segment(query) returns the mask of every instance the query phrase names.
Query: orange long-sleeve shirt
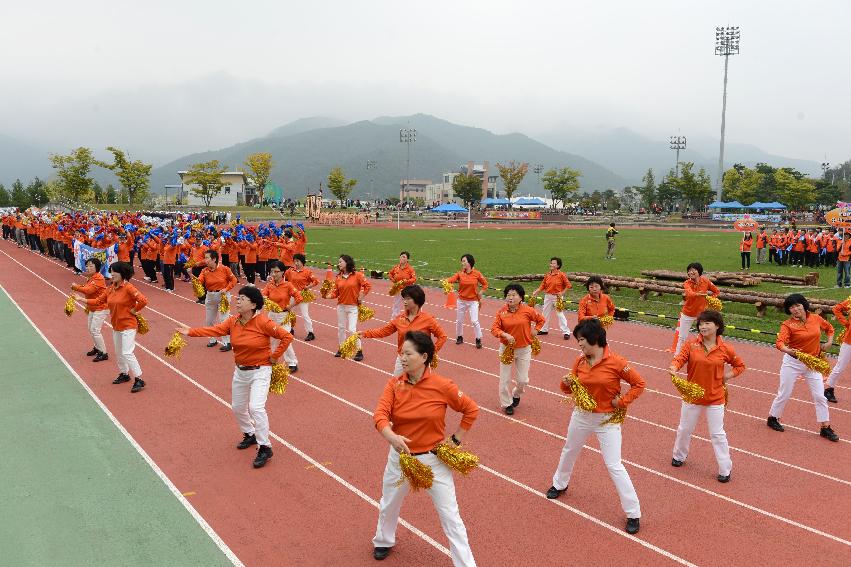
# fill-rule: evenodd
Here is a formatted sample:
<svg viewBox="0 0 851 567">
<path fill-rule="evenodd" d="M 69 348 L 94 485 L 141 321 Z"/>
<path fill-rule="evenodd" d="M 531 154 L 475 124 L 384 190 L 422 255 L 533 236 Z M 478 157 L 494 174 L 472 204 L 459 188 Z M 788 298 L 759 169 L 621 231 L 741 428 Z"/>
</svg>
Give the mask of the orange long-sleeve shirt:
<svg viewBox="0 0 851 567">
<path fill-rule="evenodd" d="M 357 305 L 359 301 L 358 295 L 363 289 L 364 295 L 368 294 L 371 289 L 371 284 L 365 277 L 362 272 L 357 271 L 345 276 L 340 274 L 337 275 L 334 289 L 330 297 L 338 299 L 338 305 Z"/>
<path fill-rule="evenodd" d="M 740 375 L 745 369 L 745 365 L 732 346 L 724 342 L 721 337 L 717 337 L 715 346 L 707 351 L 703 344 L 703 339 L 699 336 L 688 341 L 673 360 L 671 364 L 678 370 L 687 364 L 687 372 L 688 380 L 698 384 L 704 389 L 705 393 L 703 397 L 692 402 L 696 405 L 720 405 L 725 403 L 724 376 L 725 363 L 731 365 L 735 376 Z"/>
<path fill-rule="evenodd" d="M 284 278 L 290 282 L 300 291 L 308 287 L 312 287 L 319 284 L 319 281 L 309 268 L 303 268 L 300 270 L 296 270 L 294 266 L 285 271 Z"/>
<path fill-rule="evenodd" d="M 784 345 L 791 349 L 798 350 L 814 356 L 820 356 L 820 342 L 821 332 L 831 336 L 835 333 L 830 323 L 817 314 L 808 313 L 804 324 L 793 316 L 782 323 L 775 344 L 777 349 L 781 349 Z"/>
<path fill-rule="evenodd" d="M 596 407 L 592 413 L 612 413 L 615 409 L 611 402 L 621 391 L 621 380 L 625 381 L 630 385 L 630 389 L 620 397 L 619 402 L 621 406 L 626 407 L 636 399 L 643 391 L 645 387 L 645 382 L 635 369 L 631 367 L 626 359 L 612 352 L 606 346 L 602 357 L 593 367 L 589 365 L 584 355 L 580 355 L 574 363 L 572 371 L 596 402 Z M 570 387 L 562 380 L 559 387 L 566 393 L 571 393 Z"/>
<path fill-rule="evenodd" d="M 252 264 L 257 263 L 258 255 L 258 244 L 254 242 L 241 241 L 238 247 L 240 255 L 244 256 L 246 264 Z"/>
<path fill-rule="evenodd" d="M 132 284 L 124 282 L 118 286 L 114 284 L 106 287 L 97 297 L 85 300 L 89 309 L 103 302 L 107 303 L 110 313 L 110 321 L 115 332 L 139 328 L 136 317 L 129 311 L 134 310 L 138 312 L 146 306 L 148 302 L 147 298 L 142 294 Z"/>
<path fill-rule="evenodd" d="M 532 340 L 531 325 L 535 324 L 537 331 L 541 329 L 546 321 L 542 315 L 530 306 L 520 303 L 515 312 L 510 312 L 507 305 L 502 307 L 497 313 L 490 332 L 504 344 L 508 344 L 506 340 L 501 336 L 503 332 L 510 334 L 515 339 L 514 348 L 523 348 L 530 345 Z"/>
<path fill-rule="evenodd" d="M 296 253 L 305 254 L 305 250 L 307 242 L 306 232 L 302 230 L 298 229 L 294 235 L 295 249 Z"/>
<path fill-rule="evenodd" d="M 740 242 L 740 252 L 750 252 L 753 243 L 753 239 L 752 237 L 750 238 L 743 238 Z"/>
<path fill-rule="evenodd" d="M 392 422 L 394 433 L 408 438 L 407 446 L 413 454 L 432 450 L 435 446 L 446 439 L 445 430 L 445 418 L 447 406 L 463 414 L 460 426 L 465 431 L 470 429 L 478 415 L 479 409 L 477 405 L 470 397 L 463 393 L 453 381 L 426 368 L 424 374 L 416 384 L 410 384 L 405 373 L 388 381 L 380 398 L 373 416 L 376 429 L 380 432 Z"/>
<path fill-rule="evenodd" d="M 195 337 L 210 337 L 230 335 L 230 339 L 233 349 L 236 364 L 243 366 L 267 366 L 271 364 L 270 357 L 278 360 L 293 341 L 293 336 L 282 327 L 275 323 L 259 310 L 247 323 L 242 323 L 238 315 L 233 315 L 224 321 L 214 326 L 191 328 L 188 336 Z M 270 337 L 281 340 L 275 351 L 271 353 Z"/>
<path fill-rule="evenodd" d="M 705 276 L 700 276 L 696 285 L 693 280 L 689 279 L 684 282 L 684 294 L 685 302 L 682 308 L 682 313 L 687 316 L 691 317 L 695 317 L 707 307 L 706 297 L 700 294 L 708 291 L 712 291 L 713 295 L 717 296 L 719 292 L 718 288 Z"/>
<path fill-rule="evenodd" d="M 405 286 L 412 285 L 416 282 L 417 279 L 415 271 L 409 263 L 405 267 L 401 267 L 401 265 L 396 265 L 389 271 L 388 276 L 392 282 L 403 281 Z"/>
<path fill-rule="evenodd" d="M 176 262 L 180 246 L 174 245 L 173 246 L 170 242 L 163 245 L 162 250 L 161 257 L 163 264 L 174 265 Z"/>
<path fill-rule="evenodd" d="M 282 308 L 286 310 L 290 308 L 290 300 L 295 299 L 293 305 L 297 304 L 301 302 L 301 296 L 299 292 L 292 283 L 287 281 L 282 278 L 280 283 L 275 283 L 274 278 L 270 278 L 267 284 L 262 291 L 263 296 L 269 298 L 276 303 Z"/>
<path fill-rule="evenodd" d="M 229 267 L 222 265 L 218 265 L 215 269 L 205 268 L 198 277 L 199 280 L 206 290 L 215 292 L 218 291 L 228 291 L 235 287 L 238 281 Z"/>
<path fill-rule="evenodd" d="M 130 253 L 133 247 L 132 239 L 129 238 L 119 242 L 119 245 L 117 255 L 119 261 L 124 262 L 130 262 Z"/>
<path fill-rule="evenodd" d="M 86 285 L 79 285 L 73 284 L 72 289 L 84 295 L 86 299 L 99 299 L 103 294 L 107 287 L 104 276 L 101 273 L 97 272 L 89 276 Z M 89 305 L 87 301 L 89 311 L 101 311 L 109 308 L 104 298 L 101 302 Z"/>
<path fill-rule="evenodd" d="M 585 319 L 602 317 L 608 315 L 613 316 L 615 309 L 614 303 L 608 295 L 604 293 L 600 293 L 599 299 L 594 299 L 590 293 L 580 300 L 578 311 L 578 321 Z"/>
<path fill-rule="evenodd" d="M 768 241 L 768 235 L 764 232 L 759 232 L 756 238 L 756 245 L 757 249 L 761 249 L 765 248 Z"/>
<path fill-rule="evenodd" d="M 536 291 L 542 291 L 547 294 L 551 294 L 558 295 L 562 293 L 567 289 L 572 289 L 572 285 L 565 274 L 560 270 L 550 270 L 545 276 L 542 282 L 539 286 Z"/>
<path fill-rule="evenodd" d="M 296 252 L 297 254 L 297 246 L 295 242 L 291 241 L 286 241 L 277 243 L 280 261 L 282 262 L 287 266 L 293 266 L 293 257 Z"/>
<path fill-rule="evenodd" d="M 367 330 L 359 334 L 363 338 L 382 338 L 397 333 L 397 352 L 401 352 L 402 347 L 404 343 L 404 336 L 409 331 L 421 331 L 435 338 L 435 352 L 439 351 L 445 343 L 447 339 L 447 335 L 440 326 L 432 315 L 420 310 L 412 320 L 408 318 L 407 312 L 404 312 L 381 327 Z"/>
<path fill-rule="evenodd" d="M 845 327 L 844 335 L 842 340 L 843 344 L 851 344 L 851 331 L 849 331 L 849 323 L 848 314 L 851 309 L 851 298 L 850 298 L 835 305 L 832 310 L 838 322 Z"/>
<path fill-rule="evenodd" d="M 843 262 L 851 260 L 851 238 L 845 238 L 838 246 L 838 260 Z"/>
<path fill-rule="evenodd" d="M 471 269 L 470 272 L 459 271 L 447 280 L 450 283 L 458 283 L 458 294 L 461 299 L 468 301 L 474 301 L 478 300 L 478 285 L 481 285 L 483 291 L 488 288 L 488 282 L 481 273 L 475 269 Z"/>
</svg>

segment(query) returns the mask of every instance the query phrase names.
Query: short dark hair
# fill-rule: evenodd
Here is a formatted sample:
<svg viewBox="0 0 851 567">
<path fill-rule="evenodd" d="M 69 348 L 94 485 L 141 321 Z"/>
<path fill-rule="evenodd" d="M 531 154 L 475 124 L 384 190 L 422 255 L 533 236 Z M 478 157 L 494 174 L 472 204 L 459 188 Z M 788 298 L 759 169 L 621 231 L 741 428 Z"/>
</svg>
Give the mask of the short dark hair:
<svg viewBox="0 0 851 567">
<path fill-rule="evenodd" d="M 696 317 L 696 325 L 699 325 L 703 321 L 715 323 L 718 328 L 716 334 L 719 336 L 723 335 L 724 327 L 723 315 L 719 312 L 714 310 L 704 310 Z"/>
<path fill-rule="evenodd" d="M 559 257 L 553 257 L 549 260 L 552 261 L 556 261 L 559 268 L 561 268 L 563 264 L 562 259 Z"/>
<path fill-rule="evenodd" d="M 514 291 L 520 296 L 521 302 L 525 297 L 525 290 L 520 284 L 512 283 L 505 286 L 503 292 L 504 299 L 510 291 Z"/>
<path fill-rule="evenodd" d="M 693 262 L 687 265 L 687 272 L 693 269 L 697 270 L 697 271 L 701 276 L 705 270 L 700 262 Z"/>
<path fill-rule="evenodd" d="M 427 354 L 426 365 L 430 364 L 433 358 L 435 350 L 435 347 L 430 335 L 420 331 L 407 331 L 404 337 L 404 341 L 411 342 L 415 350 L 420 354 Z"/>
<path fill-rule="evenodd" d="M 466 253 L 461 256 L 461 260 L 462 259 L 466 258 L 468 263 L 471 267 L 471 268 L 474 267 L 475 263 L 475 259 L 472 254 Z"/>
<path fill-rule="evenodd" d="M 281 272 L 285 272 L 287 268 L 285 264 L 281 261 L 280 260 L 276 260 L 271 263 L 270 268 L 278 268 Z"/>
<path fill-rule="evenodd" d="M 256 312 L 264 307 L 265 301 L 261 291 L 255 286 L 246 285 L 240 288 L 238 295 L 242 295 L 251 301 L 255 306 L 254 311 Z"/>
<path fill-rule="evenodd" d="M 409 252 L 404 250 L 400 252 L 400 256 L 403 255 L 405 255 L 407 259 L 410 259 L 411 256 Z"/>
<path fill-rule="evenodd" d="M 611 224 L 610 222 L 610 227 L 615 227 L 615 223 L 613 221 Z"/>
<path fill-rule="evenodd" d="M 808 313 L 810 310 L 810 305 L 807 299 L 801 294 L 796 293 L 788 296 L 784 301 L 784 310 L 786 314 L 790 314 L 790 308 L 797 304 L 801 304 Z"/>
<path fill-rule="evenodd" d="M 574 336 L 578 340 L 584 338 L 586 342 L 594 346 L 607 347 L 606 331 L 598 319 L 594 318 L 587 318 L 579 322 L 574 329 Z"/>
<path fill-rule="evenodd" d="M 120 262 L 115 262 L 110 265 L 109 271 L 120 275 L 124 281 L 128 281 L 132 278 L 134 274 L 134 270 L 132 265 L 126 262 Z"/>
<path fill-rule="evenodd" d="M 585 284 L 586 289 L 589 289 L 591 284 L 596 283 L 600 286 L 603 291 L 606 291 L 606 286 L 603 280 L 600 276 L 596 275 L 591 275 L 588 279 Z"/>
<path fill-rule="evenodd" d="M 355 264 L 354 260 L 351 256 L 343 253 L 340 257 L 344 262 L 346 267 L 346 273 L 353 273 L 355 270 Z"/>
<path fill-rule="evenodd" d="M 405 287 L 401 290 L 401 297 L 405 298 L 409 298 L 413 300 L 419 307 L 423 306 L 425 302 L 425 295 L 424 291 L 421 286 L 415 284 L 413 285 L 409 285 Z"/>
<path fill-rule="evenodd" d="M 300 253 L 297 253 L 293 255 L 293 261 L 297 260 L 301 262 L 304 266 L 306 263 L 306 259 L 305 255 Z"/>
<path fill-rule="evenodd" d="M 96 257 L 92 256 L 87 259 L 85 263 L 87 264 L 91 263 L 95 268 L 95 272 L 100 272 L 102 267 L 102 263 L 100 259 Z"/>
<path fill-rule="evenodd" d="M 217 262 L 218 262 L 219 258 L 219 254 L 217 250 L 209 249 L 204 252 L 205 255 L 209 255 L 210 258 Z"/>
</svg>

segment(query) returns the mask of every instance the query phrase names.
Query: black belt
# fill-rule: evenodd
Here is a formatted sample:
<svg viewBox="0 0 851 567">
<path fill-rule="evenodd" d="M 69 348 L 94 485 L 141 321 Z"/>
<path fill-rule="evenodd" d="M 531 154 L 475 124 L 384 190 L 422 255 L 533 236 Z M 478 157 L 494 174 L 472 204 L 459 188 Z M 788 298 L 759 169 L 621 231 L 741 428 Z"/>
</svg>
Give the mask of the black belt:
<svg viewBox="0 0 851 567">
<path fill-rule="evenodd" d="M 243 371 L 256 370 L 260 368 L 260 366 L 258 365 L 245 366 L 241 365 L 237 365 L 238 369 Z"/>
<path fill-rule="evenodd" d="M 432 453 L 435 453 L 434 449 L 430 451 L 421 452 L 415 453 L 411 453 L 412 456 L 419 456 Z"/>
</svg>

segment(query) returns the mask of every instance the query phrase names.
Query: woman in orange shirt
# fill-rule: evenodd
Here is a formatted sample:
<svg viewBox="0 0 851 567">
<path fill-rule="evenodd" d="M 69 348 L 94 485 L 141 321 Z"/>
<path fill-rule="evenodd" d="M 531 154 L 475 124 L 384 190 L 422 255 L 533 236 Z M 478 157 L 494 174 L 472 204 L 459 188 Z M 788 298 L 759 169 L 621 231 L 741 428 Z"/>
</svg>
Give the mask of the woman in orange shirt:
<svg viewBox="0 0 851 567">
<path fill-rule="evenodd" d="M 622 508 L 627 517 L 626 531 L 632 535 L 640 530 L 640 504 L 631 480 L 621 461 L 621 423 L 606 423 L 615 411 L 629 406 L 644 390 L 645 382 L 624 358 L 610 351 L 607 346 L 606 331 L 597 319 L 585 319 L 574 328 L 574 336 L 577 340 L 582 354 L 576 358 L 571 371 L 596 404 L 592 411 L 575 406 L 568 426 L 566 442 L 562 451 L 558 466 L 553 476 L 553 483 L 546 493 L 547 498 L 556 499 L 567 490 L 573 468 L 586 440 L 592 433 L 596 434 L 606 467 L 619 495 Z M 559 383 L 563 392 L 570 394 L 572 390 L 567 376 Z M 631 388 L 621 396 L 621 381 L 627 382 Z"/>
<path fill-rule="evenodd" d="M 719 294 L 718 288 L 707 278 L 702 275 L 704 270 L 702 264 L 698 262 L 692 262 L 687 267 L 687 273 L 688 279 L 683 283 L 685 300 L 680 315 L 675 337 L 677 342 L 674 351 L 674 355 L 678 353 L 688 338 L 688 334 L 698 314 L 707 309 L 706 297 Z"/>
<path fill-rule="evenodd" d="M 403 282 L 403 287 L 414 285 L 417 279 L 416 274 L 413 268 L 409 263 L 410 253 L 406 251 L 401 251 L 399 259 L 399 263 L 391 269 L 388 275 L 392 286 L 400 281 Z M 401 313 L 403 300 L 401 294 L 396 294 L 393 299 L 393 304 L 390 317 L 394 318 Z"/>
<path fill-rule="evenodd" d="M 544 335 L 548 335 L 548 327 L 550 316 L 554 310 L 556 313 L 563 336 L 566 341 L 570 338 L 570 332 L 566 317 L 563 311 L 555 310 L 556 303 L 559 298 L 563 300 L 565 292 L 573 287 L 565 274 L 561 271 L 562 265 L 562 260 L 558 257 L 552 257 L 550 261 L 550 269 L 537 289 L 532 293 L 532 297 L 536 297 L 542 291 L 545 295 L 542 310 L 545 321 L 544 325 L 539 334 Z"/>
<path fill-rule="evenodd" d="M 306 261 L 304 254 L 300 253 L 293 255 L 293 266 L 285 271 L 284 278 L 293 284 L 299 293 L 308 288 L 314 288 L 319 285 L 319 281 L 310 269 L 305 267 Z M 303 323 L 307 334 L 304 340 L 309 341 L 315 340 L 314 329 L 312 321 L 309 314 L 309 302 L 300 301 L 293 307 Z M 274 260 L 271 262 L 278 262 L 278 260 Z"/>
<path fill-rule="evenodd" d="M 578 321 L 580 322 L 586 319 L 598 319 L 604 316 L 613 316 L 615 309 L 614 303 L 608 295 L 604 292 L 605 288 L 605 284 L 600 276 L 593 275 L 589 277 L 586 282 L 585 286 L 589 293 L 580 300 L 578 311 Z"/>
<path fill-rule="evenodd" d="M 809 368 L 795 356 L 798 351 L 817 357 L 828 350 L 833 340 L 834 330 L 830 323 L 815 313 L 810 313 L 809 302 L 800 294 L 790 294 L 784 302 L 784 311 L 792 316 L 782 323 L 776 342 L 776 348 L 785 354 L 780 370 L 780 382 L 777 394 L 771 406 L 767 423 L 770 428 L 780 432 L 785 431 L 780 421 L 785 406 L 792 393 L 796 379 L 801 376 L 808 382 L 816 413 L 816 418 L 820 425 L 820 436 L 835 442 L 840 439 L 830 426 L 827 401 L 824 395 L 824 383 L 821 373 Z M 821 332 L 826 335 L 826 340 L 820 344 Z"/>
<path fill-rule="evenodd" d="M 298 291 L 292 284 L 283 278 L 285 266 L 279 261 L 275 261 L 272 266 L 269 280 L 262 292 L 263 296 L 275 302 L 283 311 L 279 313 L 268 311 L 267 316 L 275 323 L 284 327 L 287 332 L 292 333 L 292 324 L 288 321 L 282 325 L 284 317 L 288 315 L 291 309 L 302 300 Z M 284 359 L 293 373 L 298 371 L 298 360 L 291 343 L 284 353 Z M 277 346 L 277 339 L 272 339 L 271 347 L 274 351 Z"/>
<path fill-rule="evenodd" d="M 110 267 L 111 285 L 105 288 L 97 297 L 88 299 L 77 296 L 80 300 L 85 302 L 90 309 L 105 302 L 108 306 L 113 333 L 114 346 L 120 373 L 112 384 L 119 384 L 127 382 L 133 377 L 134 381 L 130 393 L 135 393 L 143 389 L 146 384 L 142 379 L 142 371 L 134 353 L 138 322 L 135 315 L 148 304 L 148 299 L 129 283 L 134 273 L 133 267 L 127 263 L 115 262 Z"/>
<path fill-rule="evenodd" d="M 834 389 L 839 377 L 846 368 L 851 357 L 851 321 L 848 316 L 851 309 L 851 297 L 835 305 L 832 310 L 836 319 L 844 328 L 842 335 L 842 341 L 837 361 L 828 378 L 825 385 L 824 395 L 828 402 L 834 403 L 838 403 Z"/>
<path fill-rule="evenodd" d="M 87 325 L 94 342 L 94 348 L 85 354 L 89 356 L 94 356 L 93 362 L 108 360 L 108 355 L 101 330 L 109 311 L 106 303 L 102 302 L 88 307 Z M 107 289 L 105 279 L 100 272 L 102 265 L 100 260 L 95 257 L 90 257 L 85 264 L 88 280 L 85 285 L 71 284 L 71 289 L 84 295 L 87 300 L 98 297 Z"/>
<path fill-rule="evenodd" d="M 731 345 L 720 339 L 724 329 L 723 318 L 718 311 L 706 310 L 697 316 L 698 337 L 688 342 L 672 361 L 669 370 L 672 374 L 687 364 L 688 381 L 698 384 L 704 389 L 704 396 L 698 399 L 682 402 L 680 420 L 674 445 L 671 464 L 675 467 L 682 467 L 688 455 L 692 433 L 702 413 L 706 411 L 708 429 L 719 470 L 717 480 L 723 483 L 729 482 L 732 466 L 727 438 L 724 429 L 724 415 L 726 404 L 726 382 L 745 371 L 745 366 Z M 732 368 L 725 370 L 725 364 Z"/>
<path fill-rule="evenodd" d="M 479 311 L 483 291 L 487 289 L 489 283 L 480 272 L 474 269 L 475 260 L 472 254 L 464 254 L 461 258 L 461 270 L 446 280 L 450 283 L 459 282 L 456 319 L 456 344 L 461 345 L 463 341 L 463 323 L 465 314 L 469 313 L 470 322 L 474 328 L 476 349 L 482 349 L 482 333 L 479 318 Z"/>
<path fill-rule="evenodd" d="M 438 374 L 428 367 L 436 349 L 427 333 L 412 331 L 406 333 L 400 356 L 402 360 L 403 373 L 388 380 L 374 413 L 375 427 L 390 446 L 382 484 L 382 492 L 375 535 L 372 541 L 374 546 L 373 557 L 377 560 L 385 560 L 396 541 L 396 532 L 401 506 L 410 489 L 408 482 L 400 483 L 401 471 L 399 461 L 399 453 L 409 454 L 432 469 L 434 476 L 432 487 L 428 489 L 446 536 L 449 540 L 450 555 L 455 566 L 474 567 L 475 563 L 466 532 L 457 504 L 452 470 L 431 452 L 437 445 L 444 442 L 459 445 L 477 417 L 479 409 L 475 402 L 451 380 Z M 445 432 L 447 407 L 463 414 L 458 430 L 447 437 Z"/>
<path fill-rule="evenodd" d="M 239 290 L 236 300 L 236 314 L 215 326 L 192 328 L 182 324 L 175 330 L 188 337 L 203 337 L 231 336 L 236 366 L 232 378 L 232 409 L 244 437 L 237 445 L 237 449 L 245 449 L 253 445 L 259 445 L 253 464 L 254 468 L 262 468 L 273 455 L 269 437 L 269 421 L 265 406 L 269 390 L 272 372 L 271 365 L 276 364 L 293 339 L 292 335 L 263 314 L 264 300 L 262 293 L 255 286 L 245 286 Z M 280 340 L 275 350 L 271 351 L 270 338 Z"/>
<path fill-rule="evenodd" d="M 740 243 L 740 250 L 742 270 L 750 269 L 750 262 L 751 250 L 753 242 L 753 237 L 751 232 L 745 232 Z"/>
<path fill-rule="evenodd" d="M 340 345 L 350 336 L 357 333 L 358 311 L 358 306 L 371 289 L 371 285 L 362 272 L 355 271 L 355 263 L 352 257 L 344 254 L 338 260 L 339 273 L 336 277 L 332 293 L 328 296 L 337 299 L 338 328 L 338 338 Z M 354 361 L 363 361 L 363 356 L 360 339 L 357 341 L 357 352 L 354 357 Z M 334 357 L 340 357 L 342 353 L 338 350 Z"/>
<path fill-rule="evenodd" d="M 507 415 L 514 415 L 514 409 L 519 405 L 521 396 L 529 380 L 528 375 L 531 358 L 532 326 L 536 326 L 535 336 L 546 321 L 543 316 L 531 307 L 521 302 L 525 297 L 525 289 L 518 284 L 509 284 L 503 290 L 506 305 L 498 311 L 490 332 L 501 341 L 498 354 L 502 355 L 507 346 L 512 346 L 514 350 L 514 359 L 512 364 L 500 364 L 499 402 Z M 512 380 L 512 367 L 514 371 L 514 389 L 509 393 L 509 387 Z"/>
</svg>

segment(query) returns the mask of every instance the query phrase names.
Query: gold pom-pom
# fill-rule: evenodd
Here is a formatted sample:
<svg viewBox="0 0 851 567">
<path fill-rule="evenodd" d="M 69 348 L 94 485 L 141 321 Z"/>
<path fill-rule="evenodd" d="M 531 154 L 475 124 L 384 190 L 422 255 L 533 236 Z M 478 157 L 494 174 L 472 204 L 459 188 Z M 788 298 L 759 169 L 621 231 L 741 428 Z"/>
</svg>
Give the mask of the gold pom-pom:
<svg viewBox="0 0 851 567">
<path fill-rule="evenodd" d="M 328 298 L 335 284 L 330 280 L 326 279 L 322 283 L 320 287 L 320 294 L 322 298 Z"/>
<path fill-rule="evenodd" d="M 716 297 L 712 296 L 706 296 L 707 307 L 709 310 L 722 311 L 723 307 L 721 300 Z"/>
<path fill-rule="evenodd" d="M 443 279 L 439 281 L 442 289 L 445 294 L 449 294 L 453 292 L 454 290 L 453 285 L 447 280 L 449 279 Z"/>
<path fill-rule="evenodd" d="M 282 321 L 282 325 L 287 325 L 287 324 L 291 326 L 291 329 L 295 325 L 296 321 L 296 314 L 291 311 L 287 311 Z"/>
<path fill-rule="evenodd" d="M 727 406 L 729 401 L 729 394 L 726 382 L 723 384 L 724 394 L 724 405 Z"/>
<path fill-rule="evenodd" d="M 405 285 L 405 280 L 394 281 L 388 292 L 389 296 L 394 296 L 398 294 Z"/>
<path fill-rule="evenodd" d="M 607 419 L 601 422 L 601 425 L 612 424 L 620 424 L 624 423 L 627 412 L 626 407 L 618 407 L 611 413 Z"/>
<path fill-rule="evenodd" d="M 314 293 L 311 289 L 306 288 L 301 291 L 301 295 L 302 301 L 306 303 L 314 301 L 316 297 Z"/>
<path fill-rule="evenodd" d="M 575 374 L 572 373 L 563 378 L 570 387 L 573 400 L 576 406 L 585 411 L 592 412 L 597 406 L 596 402 L 579 380 Z"/>
<path fill-rule="evenodd" d="M 810 369 L 818 372 L 826 377 L 830 374 L 830 366 L 827 360 L 822 356 L 818 357 L 799 351 L 795 351 L 795 357 Z"/>
<path fill-rule="evenodd" d="M 196 262 L 194 258 L 190 257 L 184 264 L 185 269 L 190 269 L 196 265 Z"/>
<path fill-rule="evenodd" d="M 143 335 L 149 331 L 149 327 L 148 323 L 144 317 L 140 314 L 136 312 L 135 316 L 138 325 L 137 332 L 138 334 Z"/>
<path fill-rule="evenodd" d="M 598 319 L 600 323 L 603 327 L 605 329 L 607 329 L 613 324 L 614 320 L 613 316 L 609 315 L 604 315 L 606 316 L 602 316 Z"/>
<path fill-rule="evenodd" d="M 275 313 L 281 313 L 284 311 L 279 304 L 267 297 L 264 301 L 264 308 L 270 312 Z"/>
<path fill-rule="evenodd" d="M 431 362 L 430 363 L 430 368 L 435 369 L 437 368 L 439 363 L 438 355 L 439 354 L 435 353 L 432 358 Z"/>
<path fill-rule="evenodd" d="M 197 298 L 205 297 L 206 291 L 204 287 L 198 278 L 193 275 L 192 274 L 191 279 L 193 291 Z"/>
<path fill-rule="evenodd" d="M 359 337 L 358 333 L 355 333 L 350 336 L 342 343 L 340 345 L 338 350 L 341 354 L 341 357 L 345 359 L 350 359 L 357 353 L 358 349 L 357 345 Z"/>
<path fill-rule="evenodd" d="M 560 312 L 565 310 L 566 306 L 566 303 L 562 296 L 557 296 L 556 302 L 555 303 L 555 307 L 556 311 Z"/>
<path fill-rule="evenodd" d="M 680 394 L 683 400 L 687 403 L 693 404 L 696 401 L 704 397 L 705 391 L 703 387 L 696 383 L 684 379 L 671 372 L 671 381 Z"/>
<path fill-rule="evenodd" d="M 165 348 L 165 355 L 169 357 L 178 357 L 181 351 L 188 344 L 183 337 L 179 332 L 175 332 L 167 346 Z"/>
<path fill-rule="evenodd" d="M 402 478 L 397 483 L 398 487 L 406 480 L 408 481 L 412 490 L 416 491 L 420 489 L 430 489 L 433 482 L 433 472 L 431 467 L 421 462 L 413 456 L 406 453 L 400 453 L 399 462 L 402 474 Z"/>
<path fill-rule="evenodd" d="M 527 298 L 526 297 L 526 302 L 530 307 L 534 307 L 536 305 L 540 303 L 536 295 L 532 295 Z"/>
<path fill-rule="evenodd" d="M 540 354 L 542 346 L 540 341 L 537 336 L 533 336 L 531 343 L 531 355 L 536 356 Z"/>
<path fill-rule="evenodd" d="M 501 364 L 506 365 L 510 365 L 514 362 L 515 356 L 514 349 L 512 345 L 504 345 L 503 350 L 499 357 Z"/>
<path fill-rule="evenodd" d="M 434 450 L 435 455 L 448 466 L 464 475 L 468 474 L 478 466 L 480 458 L 472 453 L 461 450 L 459 447 L 444 442 L 437 445 Z"/>
<path fill-rule="evenodd" d="M 290 373 L 289 368 L 284 364 L 277 363 L 272 365 L 272 371 L 269 392 L 276 394 L 284 394 L 288 385 Z"/>
<path fill-rule="evenodd" d="M 69 317 L 74 313 L 76 309 L 76 305 L 75 300 L 73 296 L 69 296 L 66 300 L 64 307 L 64 313 Z"/>
<path fill-rule="evenodd" d="M 221 297 L 219 309 L 220 313 L 225 314 L 230 311 L 230 304 L 227 295 L 227 293 L 223 291 L 221 294 Z"/>
<path fill-rule="evenodd" d="M 845 327 L 838 335 L 836 341 L 840 344 L 842 343 L 848 331 L 848 327 Z"/>
<path fill-rule="evenodd" d="M 361 303 L 358 306 L 358 322 L 364 322 L 370 320 L 374 315 L 374 310 L 368 307 Z"/>
</svg>

